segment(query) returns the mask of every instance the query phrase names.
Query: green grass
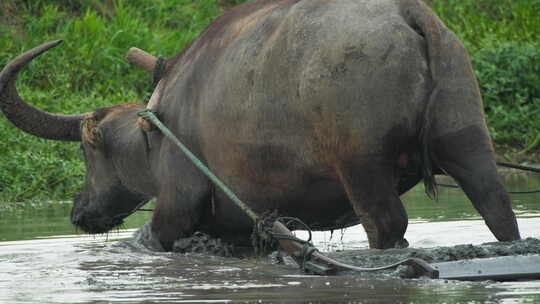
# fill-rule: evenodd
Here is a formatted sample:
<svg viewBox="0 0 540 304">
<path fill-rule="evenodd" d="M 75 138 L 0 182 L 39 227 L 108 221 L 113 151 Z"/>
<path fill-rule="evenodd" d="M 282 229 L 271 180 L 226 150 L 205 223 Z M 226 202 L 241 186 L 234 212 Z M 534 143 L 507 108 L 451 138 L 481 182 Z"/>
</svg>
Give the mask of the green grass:
<svg viewBox="0 0 540 304">
<path fill-rule="evenodd" d="M 175 55 L 225 8 L 244 0 L 101 0 L 2 0 L 0 4 L 0 67 L 19 54 L 44 42 L 63 38 L 64 43 L 32 62 L 19 77 L 19 89 L 23 97 L 38 107 L 54 113 L 82 113 L 98 107 L 148 98 L 151 75 L 129 65 L 124 58 L 126 51 L 134 45 L 151 53 L 168 57 Z M 540 79 L 540 19 L 538 15 L 540 0 L 430 0 L 430 4 L 447 24 L 464 42 L 471 54 L 484 97 L 488 122 L 495 141 L 538 153 L 539 148 L 534 145 L 540 133 Z M 25 134 L 15 128 L 0 114 L 0 132 L 4 141 L 0 146 L 0 202 L 49 199 L 62 200 L 71 198 L 82 184 L 84 168 L 77 144 L 41 140 Z"/>
<path fill-rule="evenodd" d="M 44 42 L 63 38 L 63 43 L 32 62 L 20 75 L 18 85 L 21 96 L 34 105 L 47 111 L 67 114 L 87 112 L 97 107 L 148 98 L 151 75 L 129 65 L 124 58 L 129 47 L 136 46 L 149 52 L 167 57 L 173 56 L 195 37 L 209 23 L 220 13 L 220 2 L 211 0 L 182 0 L 78 1 L 3 0 L 0 7 L 0 68 L 15 56 Z M 81 186 L 84 178 L 84 168 L 77 144 L 42 140 L 23 133 L 15 128 L 0 114 L 0 133 L 4 139 L 0 149 L 0 202 L 51 199 L 55 200 L 71 198 Z"/>
</svg>

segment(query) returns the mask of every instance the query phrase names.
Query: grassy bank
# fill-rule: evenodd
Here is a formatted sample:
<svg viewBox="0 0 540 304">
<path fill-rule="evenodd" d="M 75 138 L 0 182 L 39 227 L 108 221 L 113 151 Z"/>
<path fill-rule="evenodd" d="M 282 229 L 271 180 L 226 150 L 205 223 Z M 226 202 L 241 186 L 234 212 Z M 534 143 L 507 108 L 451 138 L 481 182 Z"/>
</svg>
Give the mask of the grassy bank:
<svg viewBox="0 0 540 304">
<path fill-rule="evenodd" d="M 210 22 L 220 13 L 220 2 L 209 0 L 146 1 L 141 0 L 123 1 L 33 1 L 8 0 L 0 4 L 0 66 L 2 67 L 17 54 L 50 40 L 64 39 L 64 43 L 36 60 L 20 75 L 18 87 L 22 96 L 34 105 L 45 110 L 56 113 L 83 113 L 98 107 L 146 98 L 151 76 L 130 66 L 123 57 L 130 46 L 137 46 L 150 52 L 164 56 L 173 56 L 188 43 Z M 77 144 L 48 141 L 29 136 L 16 129 L 0 114 L 0 131 L 5 141 L 0 147 L 0 201 L 18 201 L 32 199 L 67 199 L 73 196 L 82 183 L 84 166 Z"/>
<path fill-rule="evenodd" d="M 500 151 L 518 151 L 511 156 L 522 158 L 528 153 L 533 160 L 539 158 L 540 149 L 540 0 L 431 0 L 430 4 L 449 28 L 457 34 L 470 52 L 475 70 L 482 92 L 488 125 L 492 136 Z"/>
<path fill-rule="evenodd" d="M 42 109 L 57 113 L 81 113 L 97 107 L 146 98 L 151 76 L 130 66 L 123 58 L 128 47 L 135 46 L 166 57 L 174 55 L 188 43 L 225 8 L 243 0 L 176 0 L 160 1 L 140 0 L 120 1 L 106 0 L 102 1 L 70 0 L 47 1 L 43 0 L 5 0 L 0 3 L 0 68 L 16 55 L 48 40 L 65 39 L 64 43 L 33 62 L 19 77 L 19 90 L 24 98 Z M 540 0 L 432 0 L 430 4 L 463 40 L 470 51 L 482 89 L 491 132 L 497 143 L 532 153 L 540 153 L 540 123 L 536 117 L 540 116 L 540 18 L 536 15 L 540 6 Z M 81 185 L 83 178 L 83 167 L 77 144 L 46 141 L 29 136 L 14 128 L 0 114 L 0 133 L 4 139 L 0 149 L 0 202 L 34 199 L 69 199 Z"/>
</svg>

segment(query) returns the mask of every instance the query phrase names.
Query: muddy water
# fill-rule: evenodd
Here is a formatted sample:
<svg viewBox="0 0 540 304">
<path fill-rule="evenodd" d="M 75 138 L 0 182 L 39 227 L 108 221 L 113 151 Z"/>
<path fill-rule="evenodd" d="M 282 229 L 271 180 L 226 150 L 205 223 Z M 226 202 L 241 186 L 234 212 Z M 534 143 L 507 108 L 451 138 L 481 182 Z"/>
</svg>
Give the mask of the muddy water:
<svg viewBox="0 0 540 304">
<path fill-rule="evenodd" d="M 417 280 L 401 280 L 394 277 L 351 275 L 332 277 L 319 277 L 302 275 L 293 267 L 282 265 L 273 265 L 264 259 L 239 259 L 151 252 L 128 240 L 133 231 L 147 220 L 149 214 L 140 213 L 130 218 L 125 229 L 102 236 L 89 236 L 77 233 L 68 221 L 70 203 L 56 202 L 0 209 L 0 303 L 225 303 L 229 302 L 292 303 L 490 303 L 540 303 L 540 281 L 501 282 L 463 282 L 421 279 Z M 459 190 L 442 189 L 439 202 L 427 201 L 420 186 L 403 197 L 411 220 L 406 236 L 412 247 L 450 246 L 460 244 L 478 244 L 493 241 L 493 237 Z M 315 233 L 315 242 L 320 249 L 330 251 L 367 249 L 367 239 L 361 227 L 355 227 L 342 231 Z M 512 195 L 523 237 L 540 237 L 540 194 L 530 195 Z M 505 177 L 509 190 L 540 188 L 540 178 L 517 174 L 510 174 Z"/>
</svg>

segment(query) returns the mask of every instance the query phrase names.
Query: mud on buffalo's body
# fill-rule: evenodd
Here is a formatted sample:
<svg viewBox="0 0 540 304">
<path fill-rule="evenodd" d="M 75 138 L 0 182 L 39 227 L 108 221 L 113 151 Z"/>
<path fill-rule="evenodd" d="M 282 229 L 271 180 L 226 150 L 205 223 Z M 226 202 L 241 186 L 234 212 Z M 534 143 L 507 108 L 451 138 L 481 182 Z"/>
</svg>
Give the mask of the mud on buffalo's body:
<svg viewBox="0 0 540 304">
<path fill-rule="evenodd" d="M 332 229 L 346 227 L 361 221 L 367 233 L 371 247 L 384 248 L 406 245 L 407 214 L 398 196 L 432 173 L 446 172 L 458 181 L 499 241 L 518 239 L 519 233 L 508 195 L 500 183 L 494 164 L 492 147 L 485 123 L 480 96 L 467 53 L 459 41 L 424 4 L 417 0 L 359 0 L 353 1 L 299 0 L 265 1 L 250 2 L 231 10 L 217 19 L 186 49 L 166 62 L 167 69 L 149 103 L 166 125 L 245 201 L 256 211 L 277 210 L 280 214 L 298 217 L 316 229 Z M 248 242 L 252 226 L 251 221 L 218 190 L 159 132 L 146 133 L 137 127 L 136 111 L 143 105 L 122 105 L 99 109 L 82 116 L 59 116 L 39 111 L 19 99 L 15 87 L 15 76 L 22 66 L 56 44 L 51 43 L 24 54 L 9 64 L 0 75 L 1 109 L 15 125 L 36 136 L 64 140 L 81 140 L 85 153 L 87 171 L 84 189 L 75 201 L 71 221 L 89 232 L 103 232 L 112 228 L 150 197 L 157 197 L 151 230 L 167 250 L 176 239 L 200 230 L 231 240 Z M 51 126 L 47 132 L 37 126 L 41 121 Z"/>
</svg>

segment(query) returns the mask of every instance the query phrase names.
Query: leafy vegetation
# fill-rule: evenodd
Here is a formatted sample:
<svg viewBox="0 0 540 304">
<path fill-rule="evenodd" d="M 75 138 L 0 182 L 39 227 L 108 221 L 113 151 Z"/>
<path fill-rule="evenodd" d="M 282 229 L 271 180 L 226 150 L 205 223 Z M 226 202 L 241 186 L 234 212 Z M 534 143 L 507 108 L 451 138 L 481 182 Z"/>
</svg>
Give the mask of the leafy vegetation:
<svg viewBox="0 0 540 304">
<path fill-rule="evenodd" d="M 483 97 L 488 124 L 492 137 L 499 146 L 507 145 L 530 152 L 540 152 L 540 21 L 538 13 L 540 9 L 540 0 L 431 0 L 430 4 L 449 28 L 457 34 L 470 52 Z"/>
<path fill-rule="evenodd" d="M 124 58 L 128 47 L 137 46 L 152 53 L 168 57 L 174 55 L 195 37 L 209 23 L 220 13 L 220 5 L 227 3 L 210 0 L 175 0 L 159 1 L 137 0 L 126 1 L 44 0 L 3 0 L 0 6 L 0 68 L 15 56 L 44 42 L 63 38 L 64 43 L 33 61 L 19 76 L 18 86 L 21 96 L 37 107 L 55 113 L 83 113 L 98 107 L 147 98 L 151 75 L 130 66 Z M 14 201 L 52 199 L 69 199 L 80 188 L 85 170 L 77 144 L 42 140 L 23 133 L 13 126 L 0 114 L 0 132 L 3 136 L 3 142 L 0 146 L 0 201 Z"/>
<path fill-rule="evenodd" d="M 195 37 L 205 26 L 225 9 L 245 0 L 132 0 L 128 1 L 114 0 L 3 0 L 0 4 L 0 68 L 16 55 L 47 41 L 61 39 L 66 42 L 32 62 L 21 74 L 18 88 L 25 99 L 40 108 L 55 113 L 83 113 L 97 107 L 147 98 L 151 76 L 129 65 L 124 58 L 127 48 L 134 46 L 165 57 L 173 56 Z M 495 141 L 502 144 L 510 144 L 529 151 L 539 151 L 537 145 L 540 140 L 540 123 L 538 119 L 540 112 L 540 19 L 537 14 L 540 9 L 540 0 L 430 0 L 430 4 L 447 24 L 464 42 L 471 53 L 484 97 L 488 122 Z M 3 136 L 3 142 L 0 146 L 0 201 L 21 201 L 31 199 L 70 199 L 83 182 L 84 167 L 77 144 L 48 141 L 29 136 L 14 128 L 0 114 L 0 132 Z"/>
</svg>

